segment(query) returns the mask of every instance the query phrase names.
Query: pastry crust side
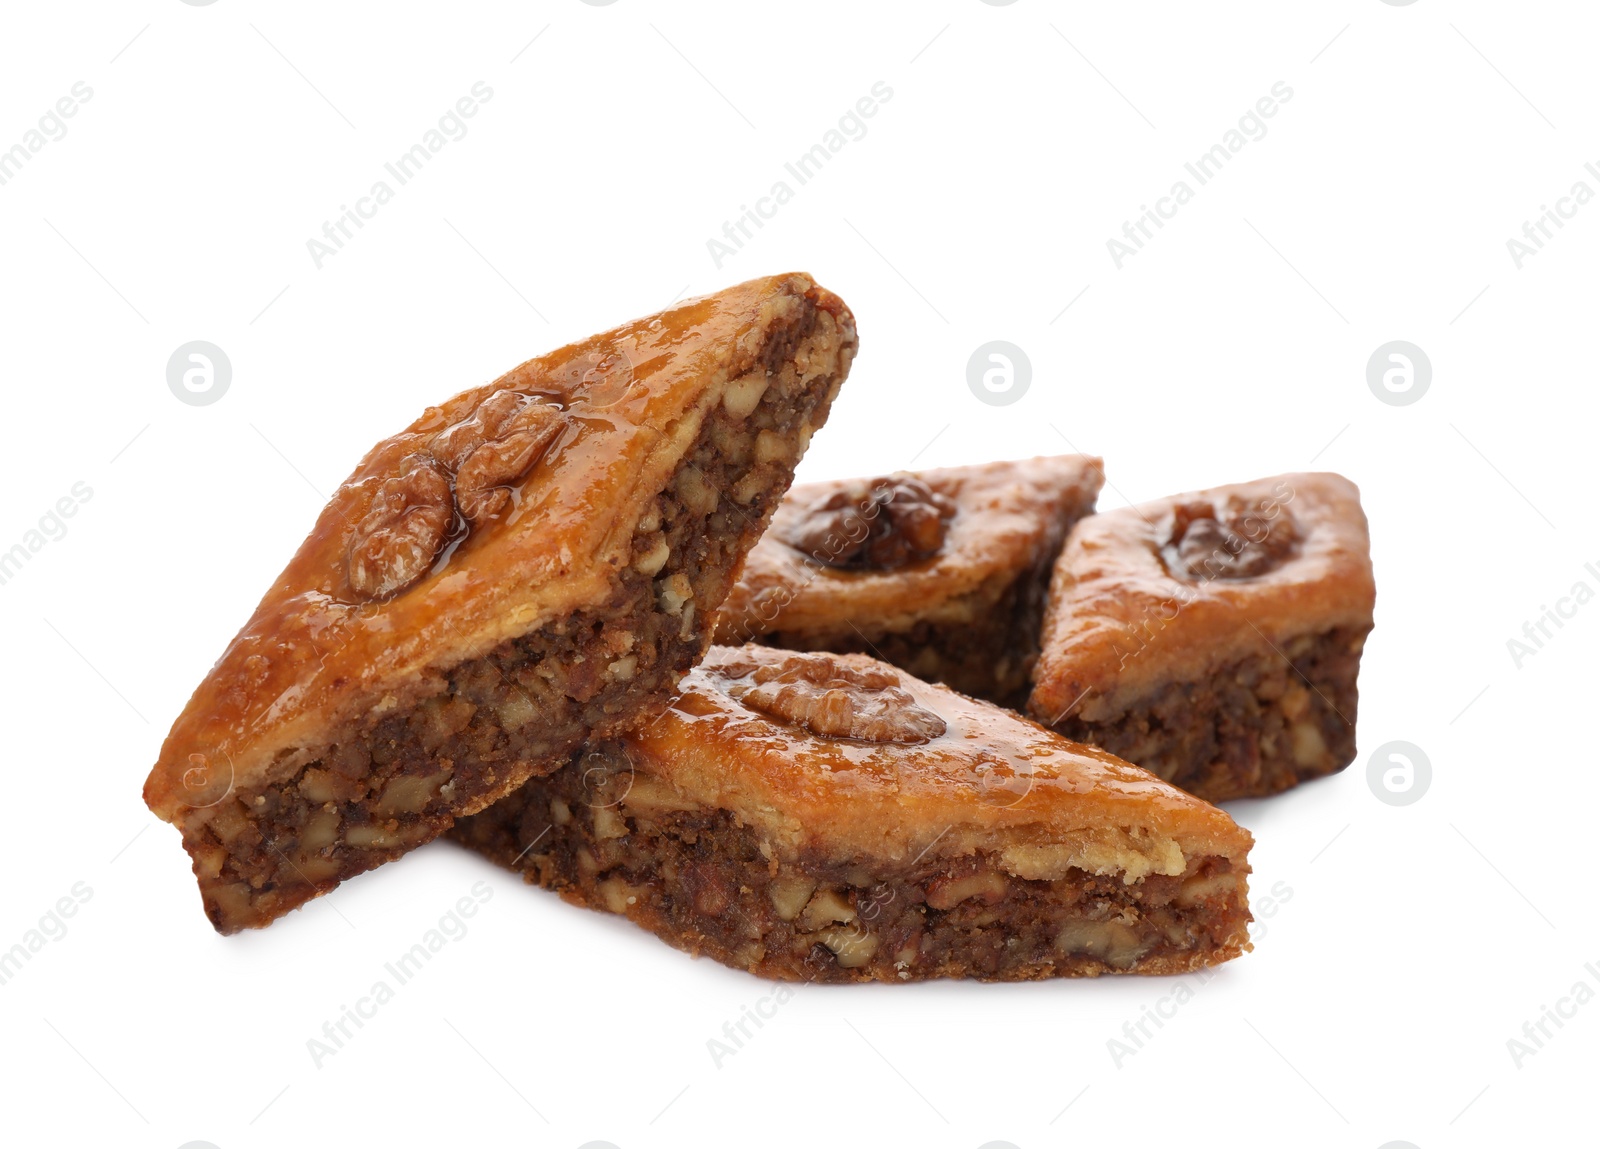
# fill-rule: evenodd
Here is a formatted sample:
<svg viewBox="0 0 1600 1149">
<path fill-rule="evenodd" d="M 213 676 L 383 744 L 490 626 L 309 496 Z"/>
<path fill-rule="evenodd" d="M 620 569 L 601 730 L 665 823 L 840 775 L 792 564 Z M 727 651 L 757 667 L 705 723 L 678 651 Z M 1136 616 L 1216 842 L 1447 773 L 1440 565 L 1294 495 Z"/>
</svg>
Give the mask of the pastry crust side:
<svg viewBox="0 0 1600 1149">
<path fill-rule="evenodd" d="M 1297 473 L 1179 495 L 1082 519 L 1070 534 L 1053 574 L 1028 714 L 1049 725 L 1069 713 L 1092 722 L 1115 718 L 1148 693 L 1172 681 L 1194 681 L 1243 658 L 1280 651 L 1292 637 L 1339 627 L 1371 628 L 1375 596 L 1367 523 L 1355 484 L 1333 473 Z M 1273 499 L 1290 513 L 1299 536 L 1294 552 L 1278 567 L 1254 578 L 1198 580 L 1174 578 L 1161 555 L 1176 505 L 1228 499 L 1233 495 L 1250 502 Z"/>
<path fill-rule="evenodd" d="M 674 807 L 674 803 L 731 811 L 745 823 L 758 827 L 774 849 L 792 856 L 812 852 L 882 868 L 912 863 L 928 851 L 957 858 L 980 850 L 999 851 L 1005 866 L 1018 877 L 1050 880 L 1073 867 L 1134 882 L 1148 874 L 1182 874 L 1186 858 L 1221 855 L 1242 869 L 1253 838 L 1224 812 L 1107 753 L 1066 740 L 1015 713 L 927 683 L 865 655 L 819 655 L 854 670 L 892 675 L 918 706 L 942 718 L 946 732 L 918 745 L 817 736 L 801 726 L 773 719 L 735 700 L 726 690 L 725 668 L 754 664 L 776 666 L 796 657 L 793 653 L 749 644 L 741 648 L 713 647 L 702 666 L 685 678 L 680 696 L 669 710 L 623 743 L 639 768 L 623 806 Z"/>
</svg>

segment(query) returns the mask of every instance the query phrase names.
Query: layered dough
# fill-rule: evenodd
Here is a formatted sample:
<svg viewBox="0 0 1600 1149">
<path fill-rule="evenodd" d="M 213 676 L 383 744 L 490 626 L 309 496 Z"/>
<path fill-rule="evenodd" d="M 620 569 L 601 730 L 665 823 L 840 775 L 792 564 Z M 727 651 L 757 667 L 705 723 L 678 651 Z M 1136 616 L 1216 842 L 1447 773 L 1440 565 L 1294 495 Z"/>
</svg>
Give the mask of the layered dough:
<svg viewBox="0 0 1600 1149">
<path fill-rule="evenodd" d="M 573 768 L 531 783 L 492 808 L 457 825 L 453 836 L 580 904 L 623 914 L 680 947 L 768 977 L 824 981 L 905 980 L 948 976 L 1008 980 L 1121 972 L 1174 973 L 1228 959 L 1248 948 L 1246 885 L 1251 837 L 1226 814 L 1101 751 L 1075 745 L 1007 711 L 922 681 L 870 657 L 748 647 L 715 647 L 662 717 L 623 739 L 591 742 Z"/>
<path fill-rule="evenodd" d="M 1093 509 L 1104 478 L 1100 459 L 1076 455 L 1027 459 L 797 486 L 787 496 L 725 605 L 716 635 L 721 645 L 755 641 L 791 649 L 867 653 L 966 693 L 1020 708 L 1027 696 L 1050 569 L 1070 526 Z"/>
<path fill-rule="evenodd" d="M 1089 517 L 1074 528 L 1055 567 L 1028 713 L 1064 734 L 1108 749 L 1209 800 L 1268 794 L 1344 767 L 1354 758 L 1358 660 L 1373 622 L 1375 594 L 1365 517 L 1354 485 L 1336 474 L 1292 474 L 1182 495 Z"/>
<path fill-rule="evenodd" d="M 372 450 L 335 494 L 307 539 L 177 719 L 144 789 L 151 810 L 182 829 L 212 921 L 223 932 L 264 923 L 352 874 L 391 859 L 565 760 L 586 737 L 620 733 L 659 708 L 708 644 L 712 621 L 747 550 L 759 537 L 848 370 L 857 345 L 853 316 L 837 297 L 797 274 L 756 280 L 623 326 L 523 364 L 498 380 L 451 398 Z"/>
</svg>

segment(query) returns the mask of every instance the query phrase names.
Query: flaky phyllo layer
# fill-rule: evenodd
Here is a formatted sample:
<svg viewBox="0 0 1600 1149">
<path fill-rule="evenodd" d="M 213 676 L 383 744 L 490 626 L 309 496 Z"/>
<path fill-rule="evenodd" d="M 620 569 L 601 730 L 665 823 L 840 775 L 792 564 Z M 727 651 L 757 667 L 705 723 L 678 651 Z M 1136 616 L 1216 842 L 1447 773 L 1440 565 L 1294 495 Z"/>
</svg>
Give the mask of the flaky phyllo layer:
<svg viewBox="0 0 1600 1149">
<path fill-rule="evenodd" d="M 556 769 L 585 738 L 618 735 L 657 711 L 707 647 L 711 622 L 747 549 L 757 540 L 848 369 L 856 341 L 848 309 L 803 276 L 745 284 L 527 364 L 494 383 L 430 411 L 409 430 L 377 447 L 335 499 L 296 559 L 180 718 L 145 791 L 153 809 L 182 828 L 212 921 L 223 932 L 266 922 L 343 880 L 423 843 L 536 775 Z"/>
<path fill-rule="evenodd" d="M 905 980 L 948 976 L 1008 980 L 1121 972 L 1177 972 L 1225 960 L 1247 949 L 1248 836 L 1219 812 L 1104 754 L 1073 745 L 995 707 L 922 683 L 873 659 L 716 647 L 663 717 L 627 739 L 591 742 L 573 768 L 530 782 L 511 797 L 456 827 L 456 838 L 575 902 L 624 915 L 680 947 L 768 977 L 805 981 Z"/>
</svg>

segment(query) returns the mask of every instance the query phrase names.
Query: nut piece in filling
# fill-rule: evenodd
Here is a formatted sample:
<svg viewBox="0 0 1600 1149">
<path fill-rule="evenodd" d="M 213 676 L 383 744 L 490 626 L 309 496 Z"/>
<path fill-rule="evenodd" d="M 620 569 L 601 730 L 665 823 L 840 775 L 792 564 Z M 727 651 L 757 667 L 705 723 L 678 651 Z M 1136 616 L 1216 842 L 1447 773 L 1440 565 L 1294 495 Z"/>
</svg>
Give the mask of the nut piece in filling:
<svg viewBox="0 0 1600 1149">
<path fill-rule="evenodd" d="M 577 904 L 621 914 L 680 948 L 768 978 L 844 982 L 966 977 L 993 980 L 1187 971 L 1224 961 L 1249 949 L 1247 891 L 1249 835 L 1223 812 L 1104 752 L 1076 745 L 1008 711 L 920 681 L 869 656 L 795 652 L 751 645 L 714 648 L 663 717 L 621 739 L 591 742 L 577 767 L 532 780 L 509 798 L 455 825 L 453 837 Z"/>
<path fill-rule="evenodd" d="M 1354 760 L 1359 658 L 1372 624 L 1375 595 L 1366 522 L 1355 486 L 1338 475 L 1290 474 L 1186 495 L 1092 516 L 1074 527 L 1055 567 L 1028 713 L 1070 738 L 1100 746 L 1211 802 L 1277 793 L 1304 780 L 1336 772 Z"/>
<path fill-rule="evenodd" d="M 144 788 L 150 809 L 181 829 L 211 921 L 223 933 L 266 923 L 342 881 L 434 838 L 454 822 L 564 763 L 587 738 L 618 735 L 658 711 L 709 644 L 711 627 L 736 571 L 786 491 L 812 433 L 822 424 L 856 351 L 855 321 L 843 302 L 801 273 L 757 280 L 676 307 L 525 363 L 499 379 L 448 400 L 372 450 L 323 511 L 310 535 L 177 719 Z"/>
<path fill-rule="evenodd" d="M 874 654 L 928 681 L 941 682 L 971 695 L 1019 708 L 1026 700 L 1051 566 L 1071 525 L 1093 510 L 1104 476 L 1099 458 L 1061 456 L 798 486 L 783 500 L 770 530 L 752 552 L 717 624 L 717 643 L 731 645 L 752 641 L 790 649 Z"/>
</svg>

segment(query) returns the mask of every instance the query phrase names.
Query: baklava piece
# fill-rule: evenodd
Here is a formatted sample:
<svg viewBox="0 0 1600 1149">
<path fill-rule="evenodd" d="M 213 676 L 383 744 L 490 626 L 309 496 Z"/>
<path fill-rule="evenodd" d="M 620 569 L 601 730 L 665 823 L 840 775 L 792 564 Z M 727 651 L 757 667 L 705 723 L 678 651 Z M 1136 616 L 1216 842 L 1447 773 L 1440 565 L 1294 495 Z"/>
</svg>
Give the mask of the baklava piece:
<svg viewBox="0 0 1600 1149">
<path fill-rule="evenodd" d="M 450 399 L 371 451 L 326 507 L 310 535 L 180 715 L 144 788 L 150 809 L 181 829 L 211 922 L 223 933 L 263 924 L 354 875 L 397 857 L 568 758 L 589 736 L 615 735 L 663 708 L 680 679 L 704 654 L 716 610 L 786 489 L 812 432 L 823 422 L 857 347 L 853 317 L 840 299 L 798 274 L 750 282 L 643 319 L 523 364 L 498 380 Z"/>
<path fill-rule="evenodd" d="M 1268 795 L 1343 768 L 1354 758 L 1358 662 L 1373 619 L 1375 593 L 1365 519 L 1354 484 L 1333 474 L 1293 474 L 1170 498 L 1094 516 L 1075 527 L 1055 568 L 1029 714 L 1070 738 L 1100 746 L 1209 801 Z"/>
<path fill-rule="evenodd" d="M 892 475 L 877 478 L 796 486 L 779 508 L 769 532 L 752 552 L 718 622 L 716 641 L 729 646 L 751 641 L 790 649 L 872 654 L 928 681 L 1020 709 L 1027 697 L 1051 566 L 1071 525 L 1093 510 L 1104 476 L 1099 458 L 1063 456 Z"/>
<path fill-rule="evenodd" d="M 900 981 L 945 977 L 1016 980 L 1122 972 L 1177 973 L 1217 963 L 1247 951 L 1249 834 L 1218 810 L 1101 751 L 1075 745 L 1008 711 L 929 684 L 867 656 L 793 652 L 753 645 L 714 649 L 664 716 L 624 739 L 592 743 L 571 768 L 524 785 L 514 796 L 455 826 L 454 837 L 576 904 L 621 914 L 680 948 L 768 978 L 822 982 Z"/>
</svg>

